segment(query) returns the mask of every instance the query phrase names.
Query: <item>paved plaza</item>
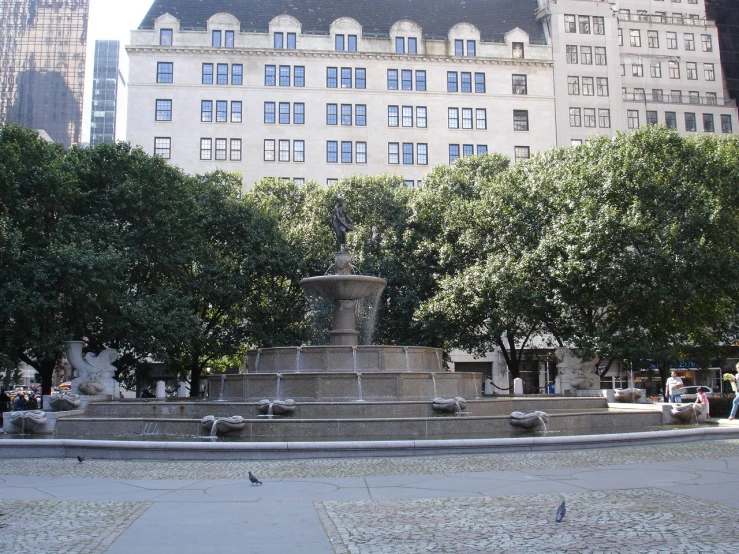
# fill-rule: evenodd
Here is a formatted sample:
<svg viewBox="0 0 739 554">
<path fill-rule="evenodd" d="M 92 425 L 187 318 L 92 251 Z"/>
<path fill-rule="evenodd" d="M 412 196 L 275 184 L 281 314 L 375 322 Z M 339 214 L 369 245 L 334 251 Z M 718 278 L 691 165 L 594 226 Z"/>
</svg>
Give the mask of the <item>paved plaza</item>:
<svg viewBox="0 0 739 554">
<path fill-rule="evenodd" d="M 690 443 L 549 452 L 398 458 L 370 458 L 237 462 L 182 462 L 52 459 L 0 459 L 0 552 L 27 553 L 252 553 L 285 550 L 303 554 L 370 554 L 502 552 L 657 553 L 697 552 L 722 553 L 733 551 L 739 539 L 739 440 L 714 440 Z M 562 523 L 555 523 L 556 509 L 564 499 L 568 510 Z M 246 472 L 256 473 L 264 485 L 251 486 Z"/>
</svg>

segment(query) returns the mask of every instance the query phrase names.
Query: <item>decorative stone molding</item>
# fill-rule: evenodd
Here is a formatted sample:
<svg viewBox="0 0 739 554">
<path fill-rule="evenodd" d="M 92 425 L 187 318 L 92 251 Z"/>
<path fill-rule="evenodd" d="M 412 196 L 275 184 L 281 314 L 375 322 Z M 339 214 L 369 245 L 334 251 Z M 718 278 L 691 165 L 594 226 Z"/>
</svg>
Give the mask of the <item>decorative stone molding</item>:
<svg viewBox="0 0 739 554">
<path fill-rule="evenodd" d="M 293 399 L 279 400 L 272 401 L 265 399 L 258 402 L 258 410 L 260 414 L 269 415 L 284 415 L 294 413 L 297 405 Z"/>
<path fill-rule="evenodd" d="M 453 399 L 445 399 L 437 397 L 432 400 L 432 407 L 433 411 L 441 413 L 458 413 L 467 409 L 466 400 L 461 397 L 456 397 Z"/>
<path fill-rule="evenodd" d="M 211 436 L 218 436 L 240 431 L 244 429 L 246 425 L 243 417 L 238 415 L 227 417 L 217 417 L 210 415 L 203 418 L 200 423 L 201 428 L 206 431 L 209 431 Z"/>
<path fill-rule="evenodd" d="M 45 412 L 40 410 L 28 410 L 26 411 L 13 411 L 9 413 L 9 420 L 11 425 L 22 432 L 26 432 L 33 433 L 39 431 L 47 422 L 47 418 Z"/>
<path fill-rule="evenodd" d="M 50 405 L 54 411 L 66 411 L 73 410 L 79 407 L 81 403 L 81 400 L 79 396 L 74 394 L 55 394 L 50 397 L 49 402 Z"/>
<path fill-rule="evenodd" d="M 535 411 L 530 413 L 526 413 L 515 411 L 510 414 L 510 421 L 511 426 L 527 430 L 534 430 L 547 424 L 550 416 L 545 412 L 541 411 Z"/>
</svg>

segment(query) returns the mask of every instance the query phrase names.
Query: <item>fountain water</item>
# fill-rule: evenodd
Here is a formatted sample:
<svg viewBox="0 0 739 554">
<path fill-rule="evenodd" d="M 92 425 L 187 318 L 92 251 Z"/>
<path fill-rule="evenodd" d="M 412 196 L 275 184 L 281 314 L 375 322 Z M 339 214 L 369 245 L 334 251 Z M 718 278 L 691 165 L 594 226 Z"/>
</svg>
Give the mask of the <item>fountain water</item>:
<svg viewBox="0 0 739 554">
<path fill-rule="evenodd" d="M 433 386 L 433 397 L 435 398 L 438 396 L 437 393 L 436 377 L 435 373 L 430 373 L 431 377 Z"/>
<path fill-rule="evenodd" d="M 405 363 L 406 371 L 410 372 L 409 362 L 408 351 L 408 347 L 406 346 L 403 347 L 404 351 L 405 359 Z"/>
<path fill-rule="evenodd" d="M 302 349 L 301 347 L 297 347 L 296 352 L 296 357 L 295 361 L 296 365 L 296 372 L 299 373 L 301 372 L 301 355 Z"/>
<path fill-rule="evenodd" d="M 276 374 L 277 381 L 276 386 L 276 399 L 281 399 L 281 390 L 282 378 L 282 374 L 278 373 L 279 374 Z"/>
<path fill-rule="evenodd" d="M 356 373 L 357 379 L 358 397 L 357 401 L 361 402 L 365 401 L 363 400 L 362 383 L 362 373 L 358 372 Z"/>
<path fill-rule="evenodd" d="M 256 357 L 254 370 L 257 371 L 258 371 L 260 359 L 261 357 L 261 349 L 257 349 L 257 353 Z"/>
<path fill-rule="evenodd" d="M 225 385 L 226 376 L 225 373 L 221 375 L 220 382 L 220 387 L 218 399 L 219 401 L 223 401 L 223 396 Z"/>
<path fill-rule="evenodd" d="M 353 367 L 353 371 L 357 372 L 357 352 L 356 347 L 352 347 L 352 357 Z"/>
</svg>

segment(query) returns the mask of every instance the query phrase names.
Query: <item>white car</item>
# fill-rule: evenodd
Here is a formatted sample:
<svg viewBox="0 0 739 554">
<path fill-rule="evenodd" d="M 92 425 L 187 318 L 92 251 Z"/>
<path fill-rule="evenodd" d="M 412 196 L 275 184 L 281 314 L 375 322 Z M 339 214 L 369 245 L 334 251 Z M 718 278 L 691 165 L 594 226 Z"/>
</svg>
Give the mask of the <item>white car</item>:
<svg viewBox="0 0 739 554">
<path fill-rule="evenodd" d="M 685 402 L 694 401 L 696 398 L 696 392 L 698 388 L 702 388 L 707 389 L 706 394 L 708 398 L 712 398 L 713 394 L 713 391 L 711 387 L 701 385 L 699 386 L 688 386 L 682 387 L 681 401 Z"/>
</svg>

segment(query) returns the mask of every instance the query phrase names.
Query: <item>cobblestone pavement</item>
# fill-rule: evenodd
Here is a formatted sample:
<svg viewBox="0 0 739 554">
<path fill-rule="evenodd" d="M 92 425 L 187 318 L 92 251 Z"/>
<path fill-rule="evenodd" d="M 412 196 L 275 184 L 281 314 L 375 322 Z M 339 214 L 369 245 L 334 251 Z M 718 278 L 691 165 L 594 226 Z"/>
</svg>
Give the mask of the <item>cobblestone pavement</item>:
<svg viewBox="0 0 739 554">
<path fill-rule="evenodd" d="M 477 552 L 536 553 L 570 552 L 585 553 L 663 553 L 692 552 L 724 554 L 736 550 L 736 523 L 739 511 L 708 502 L 654 489 L 636 491 L 592 492 L 557 495 L 535 495 L 495 498 L 434 499 L 368 502 L 324 502 L 319 514 L 334 540 L 334 553 L 339 554 L 407 554 L 438 552 L 449 554 Z M 567 514 L 561 523 L 554 523 L 556 510 L 561 500 L 566 500 Z M 701 515 L 685 523 L 687 512 Z"/>
<path fill-rule="evenodd" d="M 104 552 L 136 519 L 148 509 L 151 503 L 115 502 L 74 502 L 51 500 L 39 501 L 5 500 L 1 503 L 0 526 L 0 552 L 7 553 L 59 554 L 95 554 Z"/>
<path fill-rule="evenodd" d="M 350 458 L 272 461 L 169 461 L 89 460 L 81 464 L 75 459 L 36 459 L 31 462 L 27 459 L 0 459 L 0 475 L 12 475 L 60 477 L 157 479 L 246 479 L 248 470 L 268 479 L 385 476 L 475 472 L 495 470 L 502 471 L 517 471 L 602 466 L 699 459 L 713 459 L 739 455 L 739 440 L 711 440 L 691 443 L 561 451 L 541 453 L 522 453 L 386 458 Z"/>
</svg>

